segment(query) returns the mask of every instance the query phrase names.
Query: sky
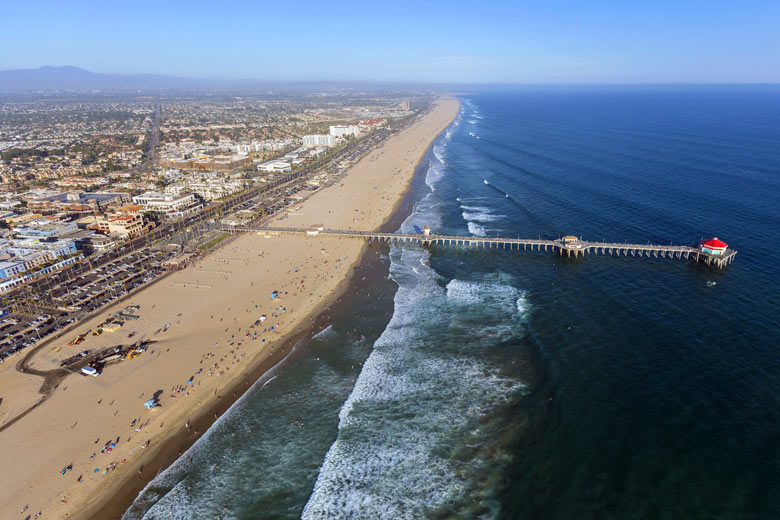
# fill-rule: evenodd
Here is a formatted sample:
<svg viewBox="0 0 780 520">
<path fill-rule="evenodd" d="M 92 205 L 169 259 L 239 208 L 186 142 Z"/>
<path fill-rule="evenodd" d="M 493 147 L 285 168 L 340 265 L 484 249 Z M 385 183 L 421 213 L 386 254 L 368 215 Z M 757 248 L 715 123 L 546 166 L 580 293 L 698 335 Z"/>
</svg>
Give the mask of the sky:
<svg viewBox="0 0 780 520">
<path fill-rule="evenodd" d="M 397 0 L 380 2 L 344 0 L 150 1 L 37 1 L 5 2 L 0 15 L 0 69 L 33 68 L 45 65 L 72 65 L 96 72 L 125 74 L 150 73 L 189 77 L 231 79 L 381 81 L 464 83 L 733 83 L 780 82 L 780 0 L 647 0 L 531 1 L 483 0 L 438 2 Z"/>
</svg>

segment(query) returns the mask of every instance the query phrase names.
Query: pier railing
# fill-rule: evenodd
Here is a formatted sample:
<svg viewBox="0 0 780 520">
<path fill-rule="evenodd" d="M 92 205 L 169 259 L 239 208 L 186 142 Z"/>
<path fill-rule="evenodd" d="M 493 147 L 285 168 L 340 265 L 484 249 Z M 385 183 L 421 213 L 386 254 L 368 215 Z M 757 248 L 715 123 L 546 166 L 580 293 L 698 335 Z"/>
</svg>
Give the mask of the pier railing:
<svg viewBox="0 0 780 520">
<path fill-rule="evenodd" d="M 705 252 L 695 246 L 623 243 L 585 241 L 569 237 L 554 239 L 538 239 L 470 236 L 452 236 L 429 234 L 392 233 L 305 228 L 223 226 L 221 230 L 232 233 L 260 233 L 268 236 L 286 234 L 310 236 L 333 236 L 345 238 L 359 238 L 367 241 L 427 247 L 450 247 L 475 249 L 544 252 L 570 257 L 593 255 L 627 256 L 643 258 L 676 259 L 695 261 L 722 268 L 734 261 L 737 251 L 728 248 L 723 254 L 717 255 Z"/>
</svg>

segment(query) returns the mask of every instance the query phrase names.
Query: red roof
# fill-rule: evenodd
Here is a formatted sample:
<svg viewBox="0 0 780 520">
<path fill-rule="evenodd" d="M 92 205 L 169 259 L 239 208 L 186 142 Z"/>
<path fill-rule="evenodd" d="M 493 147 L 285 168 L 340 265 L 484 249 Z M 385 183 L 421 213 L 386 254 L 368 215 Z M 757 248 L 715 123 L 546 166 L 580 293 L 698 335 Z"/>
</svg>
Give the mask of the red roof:
<svg viewBox="0 0 780 520">
<path fill-rule="evenodd" d="M 715 236 L 714 238 L 707 241 L 702 241 L 702 246 L 705 246 L 709 248 L 719 249 L 723 249 L 727 248 L 727 244 L 720 240 Z"/>
</svg>

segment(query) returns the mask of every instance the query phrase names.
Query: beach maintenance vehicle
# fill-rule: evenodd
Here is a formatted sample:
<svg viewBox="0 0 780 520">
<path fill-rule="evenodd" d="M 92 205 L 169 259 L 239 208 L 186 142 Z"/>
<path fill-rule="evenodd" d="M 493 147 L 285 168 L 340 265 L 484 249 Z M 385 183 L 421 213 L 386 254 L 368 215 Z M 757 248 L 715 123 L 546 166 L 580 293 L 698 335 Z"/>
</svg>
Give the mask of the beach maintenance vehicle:
<svg viewBox="0 0 780 520">
<path fill-rule="evenodd" d="M 77 336 L 67 344 L 70 346 L 75 345 L 77 345 L 83 342 L 85 337 L 85 334 L 80 334 Z"/>
<path fill-rule="evenodd" d="M 122 354 L 118 352 L 113 352 L 115 353 L 110 353 L 106 356 L 99 359 L 99 362 L 104 363 L 109 363 L 115 361 L 121 360 L 122 356 Z"/>
<path fill-rule="evenodd" d="M 86 375 L 97 377 L 99 374 L 98 370 L 91 366 L 87 365 L 87 366 L 82 367 L 81 372 Z"/>
</svg>

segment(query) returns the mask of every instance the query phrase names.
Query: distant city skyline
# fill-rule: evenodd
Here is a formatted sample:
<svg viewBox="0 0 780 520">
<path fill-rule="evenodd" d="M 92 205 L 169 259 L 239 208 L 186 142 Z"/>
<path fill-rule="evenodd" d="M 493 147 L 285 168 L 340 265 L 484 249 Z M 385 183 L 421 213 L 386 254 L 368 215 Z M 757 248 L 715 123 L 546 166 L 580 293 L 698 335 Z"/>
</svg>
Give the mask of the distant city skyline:
<svg viewBox="0 0 780 520">
<path fill-rule="evenodd" d="M 298 81 L 391 81 L 449 83 L 744 83 L 780 82 L 780 4 L 766 1 L 659 1 L 640 4 L 608 0 L 601 2 L 524 2 L 520 5 L 507 1 L 449 2 L 438 7 L 403 0 L 389 4 L 347 1 L 259 5 L 250 2 L 232 1 L 220 4 L 176 1 L 161 5 L 146 1 L 116 4 L 88 1 L 75 5 L 56 2 L 14 3 L 5 6 L 0 46 L 7 50 L 0 58 L 0 69 L 34 68 L 45 65 L 72 65 L 96 72 L 114 74 L 160 74 L 196 78 Z"/>
</svg>

